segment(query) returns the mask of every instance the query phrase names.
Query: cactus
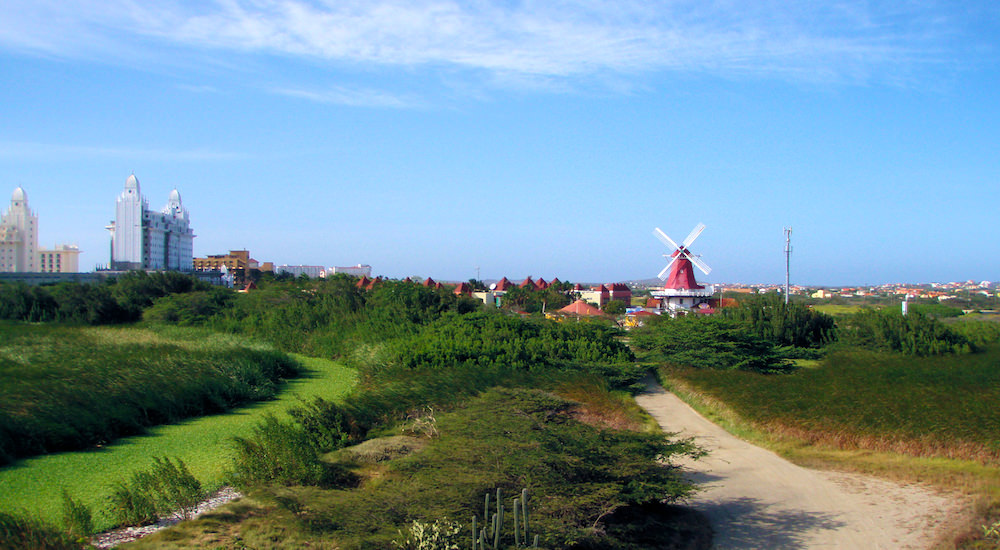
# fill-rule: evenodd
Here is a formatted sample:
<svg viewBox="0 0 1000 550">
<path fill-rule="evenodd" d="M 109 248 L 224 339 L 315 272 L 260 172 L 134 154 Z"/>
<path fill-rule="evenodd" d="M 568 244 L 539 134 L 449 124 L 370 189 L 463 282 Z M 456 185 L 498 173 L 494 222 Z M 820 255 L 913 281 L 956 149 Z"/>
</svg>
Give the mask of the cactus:
<svg viewBox="0 0 1000 550">
<path fill-rule="evenodd" d="M 515 498 L 514 500 L 513 507 L 514 522 L 513 523 L 514 527 L 514 531 L 515 547 L 521 547 L 520 536 L 519 521 L 520 509 L 520 503 L 519 499 Z"/>
<path fill-rule="evenodd" d="M 495 498 L 495 507 L 496 511 L 491 513 L 491 493 L 487 492 L 484 501 L 484 519 L 482 528 L 477 531 L 477 517 L 473 515 L 473 535 L 472 546 L 473 550 L 486 550 L 490 548 L 496 550 L 500 548 L 506 509 L 502 501 L 503 496 L 502 491 L 498 487 Z M 528 493 L 527 489 L 523 489 L 519 498 L 515 498 L 513 502 L 513 513 L 514 547 L 529 547 L 529 532 Z M 535 534 L 533 541 L 533 547 L 538 548 L 539 535 Z"/>
<path fill-rule="evenodd" d="M 527 545 L 529 529 L 528 516 L 528 490 L 523 487 L 521 494 L 521 507 L 523 515 L 523 532 L 525 545 Z M 536 537 L 536 547 L 537 545 L 537 535 Z"/>
</svg>

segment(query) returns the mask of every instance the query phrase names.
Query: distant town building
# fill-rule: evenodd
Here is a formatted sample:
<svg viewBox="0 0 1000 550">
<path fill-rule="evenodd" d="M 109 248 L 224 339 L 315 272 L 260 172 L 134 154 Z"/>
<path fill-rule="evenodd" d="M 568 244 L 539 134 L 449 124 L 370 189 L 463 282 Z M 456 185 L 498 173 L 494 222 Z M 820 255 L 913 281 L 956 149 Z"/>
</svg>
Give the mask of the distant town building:
<svg viewBox="0 0 1000 550">
<path fill-rule="evenodd" d="M 80 251 L 78 247 L 73 245 L 58 245 L 52 249 L 43 249 L 39 251 L 39 271 L 43 273 L 75 273 L 79 272 L 79 257 Z"/>
<path fill-rule="evenodd" d="M 0 217 L 0 272 L 16 272 L 21 273 L 38 271 L 38 218 L 29 208 L 26 193 L 20 186 L 13 191 L 10 208 Z"/>
<path fill-rule="evenodd" d="M 193 258 L 192 262 L 194 271 L 219 271 L 224 265 L 230 273 L 231 272 L 254 268 L 259 263 L 251 257 L 248 250 L 232 250 L 227 254 L 211 255 L 201 258 Z"/>
<path fill-rule="evenodd" d="M 288 273 L 296 277 L 304 274 L 311 278 L 319 278 L 325 275 L 324 267 L 322 266 L 298 265 L 279 265 L 275 267 L 275 274 L 279 275 L 283 273 Z"/>
<path fill-rule="evenodd" d="M 370 265 L 358 264 L 356 266 L 342 267 L 332 267 L 327 270 L 327 274 L 345 274 L 358 277 L 371 277 L 372 269 Z"/>
<path fill-rule="evenodd" d="M 114 271 L 137 270 L 166 270 L 189 271 L 193 270 L 193 231 L 190 226 L 189 213 L 183 207 L 179 193 L 175 188 L 169 195 L 167 205 L 159 212 L 150 210 L 146 199 L 142 196 L 138 180 L 133 174 L 127 180 L 123 191 L 116 201 L 116 217 L 106 228 L 111 234 L 111 248 L 110 269 Z"/>
</svg>

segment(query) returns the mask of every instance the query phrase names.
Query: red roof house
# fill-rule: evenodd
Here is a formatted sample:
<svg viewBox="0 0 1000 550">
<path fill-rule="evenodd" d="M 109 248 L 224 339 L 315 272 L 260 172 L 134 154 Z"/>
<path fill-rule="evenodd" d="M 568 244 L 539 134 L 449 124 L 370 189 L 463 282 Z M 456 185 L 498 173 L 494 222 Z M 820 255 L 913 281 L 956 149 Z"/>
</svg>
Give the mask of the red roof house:
<svg viewBox="0 0 1000 550">
<path fill-rule="evenodd" d="M 559 310 L 560 313 L 584 316 L 601 316 L 605 314 L 602 311 L 582 300 L 576 300 L 575 302 Z"/>
<path fill-rule="evenodd" d="M 505 291 L 509 290 L 515 285 L 505 277 L 503 277 L 496 285 L 494 290 L 499 291 Z"/>
</svg>

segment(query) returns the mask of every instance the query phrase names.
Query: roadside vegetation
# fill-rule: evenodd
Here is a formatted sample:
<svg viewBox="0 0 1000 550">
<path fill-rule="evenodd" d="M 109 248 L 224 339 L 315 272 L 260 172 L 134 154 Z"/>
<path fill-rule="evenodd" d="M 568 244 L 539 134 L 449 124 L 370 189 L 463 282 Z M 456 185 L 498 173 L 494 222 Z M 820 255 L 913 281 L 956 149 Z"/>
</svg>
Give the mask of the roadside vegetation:
<svg viewBox="0 0 1000 550">
<path fill-rule="evenodd" d="M 231 338 L 204 331 L 161 331 L 131 328 L 92 328 L 52 325 L 32 325 L 0 321 L 0 465 L 32 455 L 82 449 L 107 444 L 120 437 L 142 433 L 147 427 L 191 417 L 222 412 L 244 403 L 273 398 L 281 382 L 298 374 L 299 364 L 286 354 L 263 346 L 248 346 Z"/>
<path fill-rule="evenodd" d="M 317 547 L 394 548 L 417 525 L 464 524 L 461 545 L 471 541 L 471 521 L 486 493 L 530 491 L 533 529 L 546 548 L 626 548 L 671 547 L 693 537 L 707 544 L 709 533 L 696 517 L 667 506 L 695 490 L 668 464 L 672 457 L 700 453 L 687 441 L 677 441 L 654 431 L 636 408 L 623 406 L 643 372 L 634 366 L 634 356 L 610 320 L 568 324 L 483 310 L 479 302 L 441 290 L 403 282 L 382 282 L 367 291 L 358 289 L 353 278 L 335 277 L 325 281 L 261 282 L 259 291 L 246 294 L 194 287 L 152 298 L 142 309 L 143 328 L 72 328 L 77 331 L 137 331 L 146 335 L 157 357 L 190 350 L 203 355 L 213 341 L 244 342 L 247 349 L 261 351 L 260 341 L 282 353 L 300 353 L 342 361 L 356 370 L 361 384 L 349 396 L 319 395 L 301 402 L 284 415 L 264 416 L 254 427 L 231 440 L 225 478 L 250 496 L 215 514 L 165 531 L 144 543 L 157 547 L 299 546 L 307 539 Z M 116 523 L 145 523 L 157 505 L 136 505 L 136 495 L 160 490 L 146 477 L 121 475 L 118 508 L 135 512 Z M 159 454 L 159 466 L 177 486 L 163 493 L 187 495 L 208 485 L 186 461 Z M 63 529 L 79 531 L 87 516 L 72 493 L 66 501 Z M 151 375 L 175 376 L 175 366 L 148 360 Z M 33 335 L 66 328 L 52 325 L 17 325 Z M 175 341 L 182 334 L 198 335 L 191 341 Z M 364 517 L 381 517 L 377 526 Z"/>
<path fill-rule="evenodd" d="M 797 461 L 816 466 L 851 469 L 914 481 L 932 483 L 944 489 L 962 491 L 974 498 L 976 517 L 970 525 L 960 526 L 944 546 L 962 548 L 1000 548 L 1000 538 L 988 534 L 1000 519 L 1000 418 L 994 409 L 1000 394 L 1000 323 L 955 316 L 952 308 L 928 307 L 914 309 L 905 318 L 896 308 L 839 310 L 833 317 L 798 301 L 786 307 L 777 296 L 751 298 L 713 318 L 662 319 L 632 332 L 632 342 L 642 361 L 656 365 L 664 385 L 733 433 L 769 447 Z M 803 359 L 811 359 L 803 369 Z"/>
<path fill-rule="evenodd" d="M 326 360 L 296 356 L 303 369 L 299 377 L 285 381 L 274 399 L 240 406 L 225 413 L 187 419 L 181 422 L 150 427 L 141 435 L 127 437 L 110 444 L 78 451 L 47 454 L 19 460 L 8 467 L 0 468 L 0 511 L 20 514 L 54 525 L 63 525 L 64 492 L 90 511 L 94 531 L 103 531 L 116 526 L 115 513 L 109 508 L 109 498 L 117 485 L 128 481 L 134 473 L 150 469 L 153 456 L 183 460 L 192 475 L 196 477 L 205 491 L 213 492 L 225 484 L 233 452 L 233 437 L 250 437 L 256 425 L 269 415 L 288 420 L 287 410 L 319 396 L 332 400 L 344 395 L 356 385 L 356 371 Z"/>
</svg>

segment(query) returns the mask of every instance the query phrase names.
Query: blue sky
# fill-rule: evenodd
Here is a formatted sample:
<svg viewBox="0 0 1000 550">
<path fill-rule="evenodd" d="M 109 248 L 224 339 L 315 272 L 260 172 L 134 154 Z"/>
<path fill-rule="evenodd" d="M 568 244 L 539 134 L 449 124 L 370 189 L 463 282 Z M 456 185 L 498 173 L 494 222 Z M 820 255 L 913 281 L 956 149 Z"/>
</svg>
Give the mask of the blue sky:
<svg viewBox="0 0 1000 550">
<path fill-rule="evenodd" d="M 705 282 L 784 282 L 783 226 L 793 226 L 792 282 L 819 285 L 1000 279 L 1000 3 L 941 1 L 469 1 L 328 1 L 231 0 L 184 2 L 6 0 L 0 8 L 0 191 L 23 186 L 40 221 L 41 244 L 77 243 L 83 270 L 108 262 L 109 237 L 104 227 L 114 215 L 114 200 L 133 171 L 154 208 L 160 209 L 175 186 L 191 214 L 197 256 L 247 248 L 259 260 L 281 264 L 372 265 L 376 274 L 452 280 L 528 276 L 603 283 L 654 277 L 665 264 L 654 226 L 679 241 L 700 221 L 708 227 L 691 248 L 714 270 Z"/>
</svg>

